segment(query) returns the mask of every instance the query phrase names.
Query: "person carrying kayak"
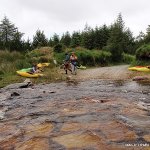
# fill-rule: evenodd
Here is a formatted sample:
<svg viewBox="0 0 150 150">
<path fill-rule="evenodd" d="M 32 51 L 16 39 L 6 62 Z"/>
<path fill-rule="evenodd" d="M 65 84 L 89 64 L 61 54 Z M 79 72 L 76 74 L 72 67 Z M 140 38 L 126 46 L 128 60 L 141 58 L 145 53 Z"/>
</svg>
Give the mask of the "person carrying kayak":
<svg viewBox="0 0 150 150">
<path fill-rule="evenodd" d="M 74 52 L 73 51 L 70 57 L 71 66 L 72 70 L 72 73 L 76 74 L 77 66 L 77 59 L 78 59 Z"/>
</svg>

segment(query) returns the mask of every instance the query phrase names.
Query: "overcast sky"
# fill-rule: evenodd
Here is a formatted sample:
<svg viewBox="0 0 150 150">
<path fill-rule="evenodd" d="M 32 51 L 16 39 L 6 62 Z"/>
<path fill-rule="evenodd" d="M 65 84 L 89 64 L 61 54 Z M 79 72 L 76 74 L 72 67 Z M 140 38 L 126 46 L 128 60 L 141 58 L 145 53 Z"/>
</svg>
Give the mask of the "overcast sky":
<svg viewBox="0 0 150 150">
<path fill-rule="evenodd" d="M 68 30 L 71 34 L 74 31 L 82 31 L 86 23 L 91 27 L 100 26 L 104 24 L 109 25 L 115 21 L 119 13 L 121 12 L 126 27 L 129 27 L 132 32 L 133 32 L 134 36 L 138 35 L 140 31 L 146 32 L 146 29 L 150 23 L 150 0 L 0 0 L 0 22 L 6 15 L 10 21 L 15 24 L 15 26 L 19 28 L 19 31 L 25 33 L 24 38 L 26 39 L 29 37 L 31 40 L 37 29 L 43 30 L 45 34 L 48 38 L 55 33 L 60 35 Z"/>
</svg>

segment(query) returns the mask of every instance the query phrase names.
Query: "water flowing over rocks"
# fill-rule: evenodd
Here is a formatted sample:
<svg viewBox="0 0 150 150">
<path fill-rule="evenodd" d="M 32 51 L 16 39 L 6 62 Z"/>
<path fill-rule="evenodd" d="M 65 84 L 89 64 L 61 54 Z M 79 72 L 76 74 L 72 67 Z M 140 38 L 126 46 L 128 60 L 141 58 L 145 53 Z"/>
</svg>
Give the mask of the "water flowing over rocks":
<svg viewBox="0 0 150 150">
<path fill-rule="evenodd" d="M 8 86 L 0 90 L 0 150 L 127 150 L 149 150 L 150 148 L 150 84 L 140 83 L 134 81 L 124 80 L 100 80 L 97 79 L 93 80 L 75 82 L 66 82 L 46 84 L 33 85 L 26 88 L 20 88 L 21 83 Z"/>
</svg>

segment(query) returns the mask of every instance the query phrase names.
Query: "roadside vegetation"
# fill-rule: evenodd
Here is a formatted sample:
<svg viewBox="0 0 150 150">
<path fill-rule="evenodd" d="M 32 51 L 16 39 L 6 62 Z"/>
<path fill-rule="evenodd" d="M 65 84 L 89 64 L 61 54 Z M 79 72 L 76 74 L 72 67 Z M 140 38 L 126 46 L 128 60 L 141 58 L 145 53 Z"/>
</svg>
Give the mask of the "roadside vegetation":
<svg viewBox="0 0 150 150">
<path fill-rule="evenodd" d="M 138 37 L 133 37 L 132 33 L 129 28 L 125 27 L 125 24 L 120 13 L 114 23 L 109 26 L 105 25 L 105 24 L 101 26 L 93 28 L 90 27 L 86 24 L 83 31 L 74 31 L 71 35 L 67 30 L 60 38 L 56 33 L 48 39 L 45 35 L 44 32 L 38 29 L 35 34 L 31 43 L 31 39 L 24 40 L 23 37 L 24 34 L 20 32 L 16 26 L 5 16 L 0 25 L 0 88 L 10 83 L 19 82 L 24 80 L 24 78 L 17 75 L 15 71 L 25 68 L 30 68 L 33 62 L 40 63 L 45 62 L 49 62 L 50 66 L 43 71 L 45 75 L 43 78 L 33 79 L 33 82 L 48 82 L 64 80 L 65 79 L 64 75 L 60 73 L 59 67 L 63 62 L 64 57 L 66 52 L 70 54 L 73 50 L 78 57 L 79 63 L 87 67 L 102 66 L 106 66 L 116 64 L 129 64 L 133 66 L 138 65 L 150 65 L 150 26 L 148 26 L 146 34 L 140 32 Z M 57 64 L 53 62 L 56 60 Z"/>
</svg>

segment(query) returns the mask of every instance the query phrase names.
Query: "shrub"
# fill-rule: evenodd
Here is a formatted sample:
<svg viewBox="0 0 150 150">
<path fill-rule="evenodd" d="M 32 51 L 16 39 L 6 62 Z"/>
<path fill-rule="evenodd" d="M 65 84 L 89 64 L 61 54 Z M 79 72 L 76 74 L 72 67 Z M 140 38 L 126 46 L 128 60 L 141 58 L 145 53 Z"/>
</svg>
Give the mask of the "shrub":
<svg viewBox="0 0 150 150">
<path fill-rule="evenodd" d="M 113 43 L 109 44 L 107 46 L 103 47 L 103 50 L 111 53 L 111 60 L 114 62 L 121 62 L 123 57 L 123 53 L 122 46 L 120 44 L 116 44 Z"/>
<path fill-rule="evenodd" d="M 94 50 L 90 51 L 92 50 L 86 50 L 82 51 L 77 51 L 76 53 L 78 57 L 80 63 L 84 65 L 94 66 L 97 65 L 105 65 L 109 63 L 111 59 L 111 53 L 109 52 Z"/>
<path fill-rule="evenodd" d="M 111 59 L 111 53 L 110 52 L 102 51 L 96 51 L 95 55 L 96 61 L 95 60 L 96 64 L 102 65 L 106 65 L 110 63 Z"/>
<path fill-rule="evenodd" d="M 136 58 L 139 60 L 150 60 L 150 44 L 145 44 L 143 45 L 139 48 L 136 50 Z"/>
<path fill-rule="evenodd" d="M 39 56 L 39 62 L 44 63 L 45 62 L 49 62 L 50 61 L 49 57 L 45 56 L 41 56 L 40 58 Z"/>
<path fill-rule="evenodd" d="M 50 47 L 41 47 L 43 48 L 33 50 L 27 53 L 26 56 L 29 60 L 30 59 L 31 64 L 33 62 L 37 63 L 40 62 L 38 63 L 45 62 L 49 62 L 49 59 L 50 61 L 53 57 L 53 49 Z"/>
<path fill-rule="evenodd" d="M 17 70 L 24 68 L 28 68 L 31 67 L 31 64 L 29 60 L 28 59 L 25 59 L 21 60 L 17 60 L 14 64 Z"/>
<path fill-rule="evenodd" d="M 93 66 L 95 65 L 95 61 L 93 56 L 91 52 L 88 50 L 84 51 L 82 51 L 77 53 L 78 57 L 80 63 L 84 65 Z"/>
<path fill-rule="evenodd" d="M 58 43 L 58 44 L 54 46 L 54 52 L 60 53 L 64 51 L 65 48 L 64 47 L 61 43 Z"/>
<path fill-rule="evenodd" d="M 123 62 L 129 64 L 130 64 L 135 61 L 135 56 L 129 54 L 123 53 Z"/>
<path fill-rule="evenodd" d="M 4 73 L 1 69 L 0 71 L 0 75 L 1 77 Z"/>
<path fill-rule="evenodd" d="M 39 49 L 35 49 L 31 51 L 26 54 L 27 57 L 38 57 L 48 55 L 52 55 L 53 53 L 53 49 L 50 47 L 42 47 Z"/>
<path fill-rule="evenodd" d="M 95 50 L 80 49 L 76 49 L 75 52 L 76 56 L 77 54 L 78 59 L 78 63 L 80 64 L 89 66 L 102 65 L 102 66 L 105 65 L 109 64 L 111 60 L 111 54 L 112 53 L 103 51 Z M 61 53 L 54 53 L 54 56 L 56 60 L 59 63 L 57 64 L 61 64 L 65 58 L 65 52 Z M 72 50 L 70 49 L 67 50 L 70 55 L 71 55 Z"/>
<path fill-rule="evenodd" d="M 149 61 L 139 60 L 135 60 L 130 64 L 133 66 L 149 66 L 150 62 L 150 59 Z"/>
<path fill-rule="evenodd" d="M 61 53 L 54 53 L 54 56 L 58 64 L 62 64 L 64 59 L 65 59 L 65 52 Z"/>
</svg>

